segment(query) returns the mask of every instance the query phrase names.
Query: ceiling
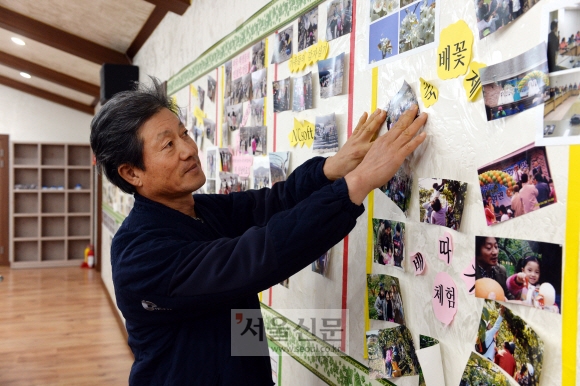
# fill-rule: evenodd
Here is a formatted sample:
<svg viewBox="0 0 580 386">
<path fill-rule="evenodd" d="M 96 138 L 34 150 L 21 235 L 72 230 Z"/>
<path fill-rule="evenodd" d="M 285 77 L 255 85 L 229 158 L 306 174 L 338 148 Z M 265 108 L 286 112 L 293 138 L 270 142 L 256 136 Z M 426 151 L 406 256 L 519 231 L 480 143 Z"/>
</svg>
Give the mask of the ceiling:
<svg viewBox="0 0 580 386">
<path fill-rule="evenodd" d="M 101 65 L 105 63 L 120 64 L 131 64 L 133 58 L 163 18 L 169 11 L 182 16 L 191 4 L 189 0 L 0 0 L 0 84 L 43 98 L 92 115 L 99 100 Z M 26 45 L 17 45 L 12 40 L 13 36 L 22 39 Z M 30 74 L 30 78 L 21 77 L 21 71 Z"/>
</svg>

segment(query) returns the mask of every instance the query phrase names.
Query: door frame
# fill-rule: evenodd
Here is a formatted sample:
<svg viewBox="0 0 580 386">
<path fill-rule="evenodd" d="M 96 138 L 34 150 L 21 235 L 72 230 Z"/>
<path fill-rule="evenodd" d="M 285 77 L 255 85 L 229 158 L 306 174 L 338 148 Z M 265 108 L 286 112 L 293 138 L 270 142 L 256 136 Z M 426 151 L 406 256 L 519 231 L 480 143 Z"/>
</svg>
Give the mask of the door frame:
<svg viewBox="0 0 580 386">
<path fill-rule="evenodd" d="M 10 149 L 10 144 L 9 135 L 0 134 L 0 220 L 3 224 L 0 228 L 0 265 L 5 266 L 10 265 L 9 253 L 10 251 L 10 226 L 11 220 L 9 212 L 9 207 L 10 161 L 9 153 Z"/>
</svg>

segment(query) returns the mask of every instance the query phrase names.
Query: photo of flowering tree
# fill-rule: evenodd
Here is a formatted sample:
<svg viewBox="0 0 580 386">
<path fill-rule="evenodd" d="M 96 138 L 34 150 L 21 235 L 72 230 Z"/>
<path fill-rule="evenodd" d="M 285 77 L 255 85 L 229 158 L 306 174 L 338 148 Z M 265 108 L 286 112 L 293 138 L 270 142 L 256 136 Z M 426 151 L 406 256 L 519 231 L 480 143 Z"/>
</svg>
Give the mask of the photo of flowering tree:
<svg viewBox="0 0 580 386">
<path fill-rule="evenodd" d="M 406 52 L 427 44 L 434 42 L 435 34 L 435 10 L 436 4 L 434 0 L 429 1 L 425 0 L 424 1 L 413 4 L 401 10 L 400 15 L 401 20 L 399 38 L 399 52 Z"/>
</svg>

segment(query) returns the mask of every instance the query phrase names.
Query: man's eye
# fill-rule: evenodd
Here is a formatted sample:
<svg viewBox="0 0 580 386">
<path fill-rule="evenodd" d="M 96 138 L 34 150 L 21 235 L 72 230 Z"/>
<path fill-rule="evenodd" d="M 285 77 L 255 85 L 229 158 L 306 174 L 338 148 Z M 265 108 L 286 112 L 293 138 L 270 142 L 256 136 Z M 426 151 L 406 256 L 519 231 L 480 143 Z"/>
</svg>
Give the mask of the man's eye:
<svg viewBox="0 0 580 386">
<path fill-rule="evenodd" d="M 173 146 L 173 142 L 171 141 L 169 141 L 165 146 L 165 148 L 171 148 Z"/>
</svg>

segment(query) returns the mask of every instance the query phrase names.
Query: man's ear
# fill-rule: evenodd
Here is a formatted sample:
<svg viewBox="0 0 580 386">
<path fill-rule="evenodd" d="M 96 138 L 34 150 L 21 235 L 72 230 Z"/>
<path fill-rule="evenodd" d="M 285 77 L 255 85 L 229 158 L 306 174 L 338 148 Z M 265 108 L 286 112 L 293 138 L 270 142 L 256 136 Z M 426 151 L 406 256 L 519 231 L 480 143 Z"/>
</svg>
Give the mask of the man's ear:
<svg viewBox="0 0 580 386">
<path fill-rule="evenodd" d="M 123 164 L 118 167 L 118 174 L 125 180 L 130 184 L 136 187 L 140 187 L 144 184 L 141 179 L 142 171 L 138 168 L 135 167 L 128 164 Z"/>
</svg>

